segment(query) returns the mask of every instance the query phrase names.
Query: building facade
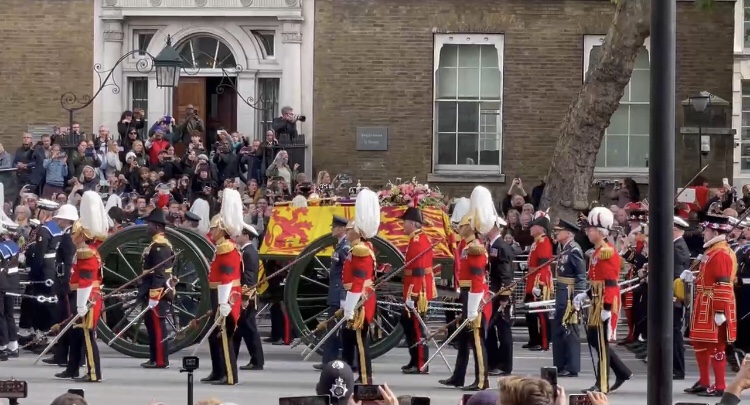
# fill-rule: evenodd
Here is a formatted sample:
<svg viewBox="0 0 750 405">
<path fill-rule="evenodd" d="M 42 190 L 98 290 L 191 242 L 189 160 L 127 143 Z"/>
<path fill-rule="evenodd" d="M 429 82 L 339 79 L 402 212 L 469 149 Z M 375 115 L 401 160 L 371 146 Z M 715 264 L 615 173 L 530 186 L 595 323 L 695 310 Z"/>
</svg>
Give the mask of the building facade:
<svg viewBox="0 0 750 405">
<path fill-rule="evenodd" d="M 735 24 L 734 31 L 735 35 L 733 45 L 734 57 L 732 111 L 732 127 L 736 130 L 735 141 L 734 166 L 734 185 L 739 186 L 750 183 L 750 1 L 744 0 L 738 0 L 735 4 Z"/>
<path fill-rule="evenodd" d="M 563 2 L 516 0 L 493 2 L 481 0 L 366 0 L 355 2 L 316 0 L 314 169 L 347 173 L 364 184 L 382 184 L 390 179 L 415 177 L 449 190 L 466 191 L 478 182 L 506 188 L 512 178 L 521 176 L 528 191 L 546 175 L 558 136 L 558 126 L 578 92 L 612 20 L 615 6 L 608 0 L 571 0 Z M 733 48 L 734 6 L 732 2 L 716 2 L 711 12 L 700 11 L 693 2 L 678 2 L 677 34 L 677 102 L 697 91 L 705 90 L 731 101 Z M 613 178 L 632 176 L 642 183 L 647 181 L 649 126 L 649 64 L 650 46 L 647 40 L 636 61 L 633 74 L 620 106 L 612 118 L 597 161 L 596 177 Z M 678 107 L 677 124 L 679 128 L 682 114 Z"/>
</svg>

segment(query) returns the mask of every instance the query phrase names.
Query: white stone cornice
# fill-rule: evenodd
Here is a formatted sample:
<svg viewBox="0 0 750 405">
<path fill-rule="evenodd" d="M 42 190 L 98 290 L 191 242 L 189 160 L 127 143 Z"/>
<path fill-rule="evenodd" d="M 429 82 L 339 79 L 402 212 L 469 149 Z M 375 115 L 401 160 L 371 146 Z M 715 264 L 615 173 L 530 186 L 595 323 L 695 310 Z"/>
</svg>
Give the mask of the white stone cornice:
<svg viewBox="0 0 750 405">
<path fill-rule="evenodd" d="M 103 20 L 104 25 L 103 38 L 105 42 L 115 42 L 122 43 L 124 38 L 124 33 L 122 27 L 122 20 Z"/>
<path fill-rule="evenodd" d="M 283 21 L 282 31 L 281 35 L 282 39 L 282 43 L 302 43 L 301 22 L 299 21 L 288 20 L 290 21 Z"/>
</svg>

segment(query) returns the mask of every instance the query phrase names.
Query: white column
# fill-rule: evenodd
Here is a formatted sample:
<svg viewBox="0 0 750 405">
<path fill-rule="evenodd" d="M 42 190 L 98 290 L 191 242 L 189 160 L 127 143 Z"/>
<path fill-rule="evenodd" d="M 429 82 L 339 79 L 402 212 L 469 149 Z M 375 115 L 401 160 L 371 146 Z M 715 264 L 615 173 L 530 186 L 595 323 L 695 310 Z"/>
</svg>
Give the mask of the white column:
<svg viewBox="0 0 750 405">
<path fill-rule="evenodd" d="M 157 87 L 157 83 L 155 74 L 150 74 L 148 78 L 148 104 L 147 119 L 149 127 L 155 123 L 159 118 L 165 115 L 172 115 L 172 105 L 168 98 L 171 93 L 170 89 L 161 88 Z"/>
<path fill-rule="evenodd" d="M 282 21 L 282 76 L 280 83 L 280 95 L 279 99 L 280 107 L 289 106 L 293 108 L 295 112 L 299 112 L 302 106 L 301 69 L 301 46 L 302 42 L 301 21 Z"/>
<path fill-rule="evenodd" d="M 258 114 L 256 110 L 246 103 L 255 104 L 257 99 L 256 84 L 256 71 L 241 71 L 236 79 L 237 97 L 237 131 L 243 134 L 251 140 L 257 138 L 257 130 L 256 119 Z"/>
<path fill-rule="evenodd" d="M 115 65 L 123 53 L 123 37 L 122 20 L 103 20 L 104 34 L 103 59 L 101 62 L 101 69 L 105 70 L 103 74 L 102 80 L 108 73 L 106 70 L 113 69 L 112 75 L 106 85 L 97 98 L 100 108 L 100 114 L 91 131 L 95 134 L 101 124 L 109 127 L 110 131 L 115 137 L 119 136 L 116 129 L 116 125 L 121 114 L 125 109 L 123 105 L 123 97 L 122 93 L 128 94 L 128 83 L 122 72 L 121 64 L 115 67 Z M 120 92 L 116 94 L 112 92 L 114 82 L 120 87 Z M 95 84 L 94 92 L 98 89 L 98 83 Z"/>
</svg>

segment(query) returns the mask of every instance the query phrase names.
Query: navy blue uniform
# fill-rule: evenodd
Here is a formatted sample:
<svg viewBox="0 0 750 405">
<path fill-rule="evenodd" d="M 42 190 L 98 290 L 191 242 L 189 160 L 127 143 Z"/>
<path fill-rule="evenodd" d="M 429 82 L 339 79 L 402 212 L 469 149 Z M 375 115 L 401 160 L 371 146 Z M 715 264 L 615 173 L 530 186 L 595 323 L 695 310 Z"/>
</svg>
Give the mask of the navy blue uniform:
<svg viewBox="0 0 750 405">
<path fill-rule="evenodd" d="M 573 298 L 578 294 L 586 291 L 586 264 L 582 248 L 574 241 L 570 241 L 567 245 L 560 247 L 564 253 L 560 257 L 557 269 L 555 296 L 555 316 L 553 322 L 552 338 L 553 344 L 553 363 L 559 372 L 565 371 L 574 375 L 580 373 L 580 339 L 577 318 L 572 302 Z"/>
<path fill-rule="evenodd" d="M 333 316 L 338 309 L 341 308 L 341 304 L 346 298 L 346 292 L 343 286 L 343 271 L 344 263 L 348 256 L 350 251 L 350 246 L 345 237 L 341 237 L 332 255 L 330 273 L 329 288 L 327 302 L 329 306 L 328 317 Z M 336 359 L 340 358 L 340 352 L 342 345 L 338 332 L 328 340 L 325 345 L 322 362 L 324 364 Z"/>
<path fill-rule="evenodd" d="M 169 303 L 174 294 L 167 291 L 167 283 L 171 276 L 172 272 L 174 252 L 170 243 L 162 233 L 153 236 L 151 244 L 146 248 L 143 258 L 143 272 L 150 272 L 143 277 L 139 292 L 139 299 L 148 306 L 149 301 L 159 301 L 156 306 L 147 311 L 145 319 L 149 340 L 149 361 L 141 366 L 164 367 L 169 365 L 168 356 L 169 352 L 165 336 L 167 311 Z"/>
<path fill-rule="evenodd" d="M 488 325 L 485 342 L 489 372 L 493 375 L 498 374 L 511 374 L 513 367 L 513 345 L 511 328 L 512 324 L 512 291 L 508 291 L 493 299 L 493 314 Z M 514 276 L 512 265 L 515 256 L 512 247 L 504 241 L 502 235 L 497 235 L 494 240 L 490 241 L 487 249 L 488 253 L 489 279 L 490 290 L 495 293 L 506 287 L 510 286 L 513 282 Z"/>
<path fill-rule="evenodd" d="M 56 265 L 55 294 L 58 298 L 56 323 L 61 323 L 71 316 L 76 306 L 76 293 L 72 293 L 70 287 L 71 271 L 77 248 L 72 239 L 71 226 L 63 231 L 60 244 L 57 250 Z M 54 352 L 54 364 L 66 364 L 69 353 L 70 341 L 70 332 L 68 332 L 60 338 Z"/>
<path fill-rule="evenodd" d="M 253 297 L 247 301 L 240 315 L 238 323 L 237 329 L 233 336 L 235 357 L 239 357 L 239 349 L 243 338 L 250 355 L 250 362 L 248 366 L 241 367 L 241 369 L 260 369 L 264 367 L 264 355 L 256 321 L 257 311 L 257 297 Z M 248 243 L 240 248 L 242 259 L 243 270 L 241 278 L 243 286 L 249 287 L 256 286 L 258 282 L 259 260 L 258 251 L 252 243 Z M 242 299 L 247 300 L 247 296 Z"/>
<path fill-rule="evenodd" d="M 55 221 L 49 221 L 40 226 L 33 248 L 33 259 L 30 263 L 29 281 L 38 282 L 31 285 L 31 292 L 26 292 L 31 295 L 42 295 L 48 297 L 55 295 L 59 282 L 57 278 L 57 250 L 62 240 L 63 232 Z M 34 314 L 32 321 L 32 327 L 39 331 L 47 331 L 55 324 L 58 318 L 56 304 L 33 302 Z M 53 280 L 53 286 L 49 287 L 42 283 L 49 279 Z"/>
<path fill-rule="evenodd" d="M 675 301 L 674 307 L 673 330 L 673 375 L 683 378 L 685 374 L 684 343 L 682 331 L 684 315 L 684 303 Z M 674 280 L 678 279 L 683 271 L 689 268 L 691 264 L 690 253 L 688 246 L 685 240 L 681 237 L 674 241 Z"/>
<path fill-rule="evenodd" d="M 2 257 L 2 263 L 0 266 L 0 347 L 4 348 L 7 344 L 18 340 L 17 329 L 13 312 L 14 305 L 12 297 L 5 293 L 18 291 L 19 284 L 18 267 L 18 262 L 19 246 L 13 241 L 0 242 L 0 253 Z M 1 349 L 0 356 L 3 356 Z"/>
</svg>

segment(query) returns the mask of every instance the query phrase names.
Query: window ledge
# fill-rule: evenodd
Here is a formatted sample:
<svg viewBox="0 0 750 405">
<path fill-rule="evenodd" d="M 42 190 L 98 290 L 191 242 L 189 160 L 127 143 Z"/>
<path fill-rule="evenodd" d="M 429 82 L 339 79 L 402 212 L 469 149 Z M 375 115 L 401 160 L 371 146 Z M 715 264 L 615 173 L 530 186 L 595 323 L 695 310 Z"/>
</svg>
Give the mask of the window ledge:
<svg viewBox="0 0 750 405">
<path fill-rule="evenodd" d="M 506 174 L 491 174 L 472 172 L 456 172 L 454 173 L 430 173 L 427 178 L 429 183 L 506 183 Z"/>
<path fill-rule="evenodd" d="M 649 176 L 648 171 L 643 172 L 643 171 L 630 172 L 626 171 L 620 171 L 616 172 L 612 171 L 601 171 L 599 172 L 595 171 L 594 176 L 594 180 L 620 180 L 626 177 L 632 178 L 637 184 L 649 184 Z"/>
</svg>

